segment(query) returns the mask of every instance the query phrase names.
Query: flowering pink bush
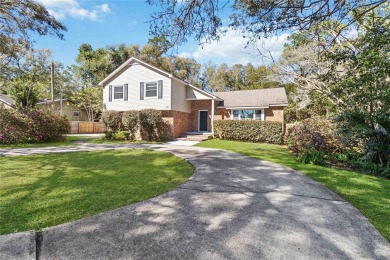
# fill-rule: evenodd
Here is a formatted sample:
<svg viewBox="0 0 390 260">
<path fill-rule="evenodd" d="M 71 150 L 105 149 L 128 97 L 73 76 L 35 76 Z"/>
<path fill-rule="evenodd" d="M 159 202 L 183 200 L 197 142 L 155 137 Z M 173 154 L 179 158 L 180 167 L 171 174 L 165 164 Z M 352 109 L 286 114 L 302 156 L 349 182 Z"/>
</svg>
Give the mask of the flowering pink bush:
<svg viewBox="0 0 390 260">
<path fill-rule="evenodd" d="M 19 111 L 13 111 L 4 109 L 0 109 L 0 144 L 22 143 L 29 142 L 42 142 L 55 140 L 60 138 L 69 131 L 69 123 L 66 118 L 53 114 L 48 111 L 36 109 L 26 109 Z"/>
<path fill-rule="evenodd" d="M 343 151 L 343 147 L 338 138 L 336 133 L 337 133 L 334 125 L 331 121 L 320 117 L 313 117 L 302 121 L 301 123 L 296 124 L 288 130 L 287 140 L 287 144 L 290 150 L 296 154 L 299 161 L 306 163 L 324 164 L 326 157 L 331 154 L 341 152 Z"/>
</svg>

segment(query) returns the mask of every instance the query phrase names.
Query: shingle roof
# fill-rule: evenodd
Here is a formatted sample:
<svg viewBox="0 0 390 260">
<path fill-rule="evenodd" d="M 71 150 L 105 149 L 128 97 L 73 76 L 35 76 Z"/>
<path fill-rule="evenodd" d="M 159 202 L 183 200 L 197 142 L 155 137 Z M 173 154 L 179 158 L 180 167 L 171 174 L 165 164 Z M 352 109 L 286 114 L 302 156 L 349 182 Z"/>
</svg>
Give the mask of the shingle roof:
<svg viewBox="0 0 390 260">
<path fill-rule="evenodd" d="M 243 90 L 237 91 L 221 92 L 217 92 L 211 93 L 214 95 L 224 100 L 224 107 L 228 108 L 237 107 L 260 107 L 279 106 L 287 106 L 288 104 L 287 96 L 284 88 L 269 88 L 267 89 Z"/>
<path fill-rule="evenodd" d="M 10 106 L 14 106 L 14 100 L 11 98 L 5 95 L 1 94 L 0 95 L 0 101 L 1 101 L 6 104 Z"/>
</svg>

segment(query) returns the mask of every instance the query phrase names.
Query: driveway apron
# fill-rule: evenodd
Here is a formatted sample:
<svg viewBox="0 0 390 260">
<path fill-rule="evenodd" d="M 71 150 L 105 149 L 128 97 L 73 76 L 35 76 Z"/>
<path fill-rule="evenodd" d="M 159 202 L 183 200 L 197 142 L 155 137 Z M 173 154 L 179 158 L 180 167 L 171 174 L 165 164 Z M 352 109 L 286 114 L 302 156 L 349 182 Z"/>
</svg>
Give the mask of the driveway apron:
<svg viewBox="0 0 390 260">
<path fill-rule="evenodd" d="M 390 259 L 390 245 L 357 209 L 320 184 L 297 172 L 279 165 L 259 160 L 223 150 L 167 145 L 81 145 L 76 147 L 2 150 L 0 156 L 12 156 L 36 153 L 86 151 L 110 149 L 153 149 L 172 153 L 192 163 L 196 169 L 190 180 L 169 192 L 149 200 L 62 225 L 44 229 L 34 239 L 35 252 L 29 245 L 29 257 L 43 259 L 330 259 Z M 12 255 L 12 247 L 5 246 L 11 235 L 0 236 L 0 258 Z"/>
</svg>

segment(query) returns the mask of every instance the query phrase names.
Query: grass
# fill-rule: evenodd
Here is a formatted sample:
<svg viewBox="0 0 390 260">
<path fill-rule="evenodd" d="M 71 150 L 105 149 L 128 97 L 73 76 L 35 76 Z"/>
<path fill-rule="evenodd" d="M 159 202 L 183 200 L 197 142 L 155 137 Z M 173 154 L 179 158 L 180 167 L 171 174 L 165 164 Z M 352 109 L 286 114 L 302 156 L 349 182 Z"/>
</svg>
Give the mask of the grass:
<svg viewBox="0 0 390 260">
<path fill-rule="evenodd" d="M 26 148 L 47 147 L 52 146 L 61 146 L 76 145 L 75 141 L 83 140 L 87 138 L 86 137 L 76 136 L 65 136 L 63 140 L 41 143 L 24 143 L 16 144 L 4 145 L 0 144 L 0 149 L 7 149 Z"/>
<path fill-rule="evenodd" d="M 232 151 L 263 160 L 274 162 L 291 168 L 300 172 L 321 183 L 338 194 L 362 212 L 384 237 L 390 242 L 390 181 L 386 179 L 364 174 L 357 172 L 300 163 L 296 161 L 293 155 L 289 152 L 285 146 L 266 144 L 219 140 L 207 140 L 196 145 L 202 147 L 223 149 Z"/>
<path fill-rule="evenodd" d="M 100 137 L 96 138 L 89 138 L 84 140 L 85 143 L 100 144 L 147 144 L 153 143 L 156 144 L 160 142 L 155 142 L 138 140 L 134 141 L 118 140 L 108 140 L 103 137 Z"/>
<path fill-rule="evenodd" d="M 120 150 L 118 151 L 110 151 L 67 153 L 0 158 L 0 234 L 4 234 L 34 229 L 36 230 L 82 218 L 95 214 L 151 198 L 168 191 L 187 180 L 193 174 L 193 167 L 183 160 L 170 154 L 161 152 L 144 150 Z"/>
</svg>

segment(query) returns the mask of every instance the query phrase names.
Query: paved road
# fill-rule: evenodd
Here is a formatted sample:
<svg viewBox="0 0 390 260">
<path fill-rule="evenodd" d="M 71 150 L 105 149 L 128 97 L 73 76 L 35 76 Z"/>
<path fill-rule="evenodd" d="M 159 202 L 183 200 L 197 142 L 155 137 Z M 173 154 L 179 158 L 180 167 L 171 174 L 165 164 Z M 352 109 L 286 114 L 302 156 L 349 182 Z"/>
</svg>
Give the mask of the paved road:
<svg viewBox="0 0 390 260">
<path fill-rule="evenodd" d="M 326 259 L 390 259 L 390 245 L 367 220 L 359 211 L 323 186 L 299 173 L 281 166 L 225 151 L 192 147 L 183 147 L 166 145 L 83 145 L 76 147 L 68 147 L 29 149 L 21 149 L 10 151 L 0 151 L 3 156 L 65 151 L 107 149 L 142 148 L 168 151 L 189 161 L 196 167 L 193 177 L 187 182 L 172 191 L 152 199 L 91 217 L 55 227 L 44 229 L 37 237 L 35 232 L 0 236 L 0 258 L 11 257 L 49 259 Z"/>
</svg>

